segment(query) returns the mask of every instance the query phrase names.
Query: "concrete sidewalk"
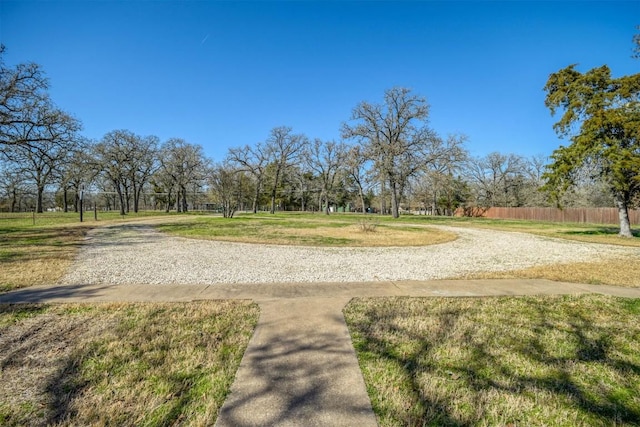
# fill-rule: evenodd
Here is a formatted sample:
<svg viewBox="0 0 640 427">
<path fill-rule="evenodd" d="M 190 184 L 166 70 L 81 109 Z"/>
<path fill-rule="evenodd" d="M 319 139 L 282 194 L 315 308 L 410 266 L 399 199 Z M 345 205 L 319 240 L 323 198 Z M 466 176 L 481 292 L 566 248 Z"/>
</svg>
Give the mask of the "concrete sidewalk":
<svg viewBox="0 0 640 427">
<path fill-rule="evenodd" d="M 261 313 L 257 327 L 243 358 L 229 397 L 222 408 L 216 426 L 263 426 L 268 425 L 291 426 L 377 426 L 342 312 L 349 300 L 354 297 L 407 296 L 421 297 L 436 296 L 483 296 L 596 293 L 640 298 L 640 289 L 553 282 L 546 280 L 444 280 L 417 282 L 322 283 L 186 285 L 58 286 L 32 287 L 0 295 L 0 303 L 40 302 L 173 301 L 187 301 L 209 299 L 252 299 L 260 305 Z"/>
<path fill-rule="evenodd" d="M 459 280 L 355 282 L 351 283 L 303 283 L 247 284 L 186 285 L 59 285 L 37 286 L 21 289 L 0 295 L 0 303 L 73 302 L 99 302 L 122 301 L 158 302 L 187 301 L 207 299 L 252 299 L 259 303 L 265 300 L 307 298 L 338 298 L 400 296 L 420 297 L 425 296 L 484 296 L 595 293 L 626 297 L 640 297 L 640 288 L 629 288 L 601 285 L 592 285 L 550 281 L 541 279 L 489 279 L 485 280 Z"/>
</svg>

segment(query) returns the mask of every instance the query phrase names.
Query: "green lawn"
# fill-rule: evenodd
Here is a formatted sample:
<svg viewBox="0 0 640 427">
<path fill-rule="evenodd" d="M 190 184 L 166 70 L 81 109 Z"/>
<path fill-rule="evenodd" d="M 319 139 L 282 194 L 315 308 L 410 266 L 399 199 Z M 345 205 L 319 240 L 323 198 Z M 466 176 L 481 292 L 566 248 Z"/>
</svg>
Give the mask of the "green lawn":
<svg viewBox="0 0 640 427">
<path fill-rule="evenodd" d="M 187 303 L 143 304 L 118 304 L 0 305 L 0 426 L 140 425 L 159 426 L 183 424 L 196 425 L 213 425 L 233 381 L 242 356 L 258 319 L 258 305 L 240 301 L 204 301 Z"/>
<path fill-rule="evenodd" d="M 590 295 L 585 296 L 473 298 L 382 298 L 354 299 L 344 311 L 375 412 L 381 426 L 637 426 L 640 422 L 640 300 Z"/>
<path fill-rule="evenodd" d="M 193 238 L 268 244 L 318 246 L 342 247 L 355 246 L 421 246 L 446 242 L 456 239 L 455 234 L 427 227 L 425 223 L 414 225 L 407 222 L 396 223 L 380 216 L 307 214 L 301 213 L 278 214 L 238 215 L 233 218 L 226 218 L 211 216 L 194 217 L 185 221 L 163 224 L 156 226 L 161 231 L 180 236 Z"/>
</svg>

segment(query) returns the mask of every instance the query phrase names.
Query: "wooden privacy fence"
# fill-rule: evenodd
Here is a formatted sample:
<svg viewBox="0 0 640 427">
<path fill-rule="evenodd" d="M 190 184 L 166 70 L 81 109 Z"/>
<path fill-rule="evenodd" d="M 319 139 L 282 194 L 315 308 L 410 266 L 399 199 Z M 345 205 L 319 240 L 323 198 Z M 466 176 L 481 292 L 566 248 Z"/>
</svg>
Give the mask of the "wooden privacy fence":
<svg viewBox="0 0 640 427">
<path fill-rule="evenodd" d="M 471 216 L 502 219 L 514 219 L 544 221 L 559 222 L 594 223 L 595 224 L 619 224 L 618 210 L 615 208 L 567 208 L 563 209 L 553 208 L 517 207 L 493 207 L 489 208 L 461 208 L 456 211 L 456 216 Z M 640 210 L 629 210 L 629 216 L 631 224 L 640 224 Z"/>
</svg>

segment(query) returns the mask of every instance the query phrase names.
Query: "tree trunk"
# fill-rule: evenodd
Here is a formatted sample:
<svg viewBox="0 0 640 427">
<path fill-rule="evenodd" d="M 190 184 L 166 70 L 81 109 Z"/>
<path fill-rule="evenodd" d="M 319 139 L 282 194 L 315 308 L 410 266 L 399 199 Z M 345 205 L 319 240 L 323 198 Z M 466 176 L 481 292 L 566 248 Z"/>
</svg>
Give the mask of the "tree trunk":
<svg viewBox="0 0 640 427">
<path fill-rule="evenodd" d="M 270 213 L 273 214 L 275 213 L 275 204 L 276 194 L 276 190 L 274 189 L 271 195 L 271 202 Z"/>
<path fill-rule="evenodd" d="M 134 185 L 133 188 L 133 209 L 134 213 L 138 213 L 139 209 L 139 200 L 141 189 Z"/>
<path fill-rule="evenodd" d="M 43 199 L 44 187 L 42 186 L 38 186 L 37 189 L 36 213 L 43 213 Z"/>
<path fill-rule="evenodd" d="M 120 215 L 124 216 L 126 214 L 125 207 L 124 199 L 124 195 L 122 192 L 122 187 L 121 187 L 119 182 L 114 180 L 113 185 L 116 189 L 116 193 L 118 193 L 118 197 L 120 200 Z"/>
<path fill-rule="evenodd" d="M 326 203 L 325 208 L 325 214 L 328 215 L 330 214 L 330 208 L 329 203 L 328 191 L 324 190 L 323 193 L 324 193 L 323 197 Z"/>
<path fill-rule="evenodd" d="M 256 185 L 256 189 L 253 200 L 252 206 L 252 210 L 255 215 L 257 212 L 258 203 L 260 194 L 261 186 L 258 182 Z"/>
<path fill-rule="evenodd" d="M 167 197 L 165 207 L 165 213 L 169 213 L 171 208 L 172 193 L 172 189 L 169 189 L 167 192 Z"/>
<path fill-rule="evenodd" d="M 615 202 L 618 209 L 619 218 L 620 222 L 620 229 L 619 236 L 629 238 L 633 237 L 631 230 L 629 217 L 628 210 L 628 204 L 623 194 L 616 192 L 615 197 Z"/>
<path fill-rule="evenodd" d="M 380 214 L 384 215 L 385 213 L 386 215 L 386 191 L 385 180 L 383 179 L 381 180 L 380 201 Z"/>
<path fill-rule="evenodd" d="M 125 212 L 128 214 L 130 211 L 130 198 L 129 189 L 127 185 L 123 185 L 123 194 L 125 206 Z"/>
<path fill-rule="evenodd" d="M 125 204 L 124 196 L 121 188 L 120 189 L 120 185 L 116 185 L 116 190 L 118 194 L 120 202 L 120 215 L 124 216 L 126 214 L 125 207 L 126 207 Z"/>
<path fill-rule="evenodd" d="M 362 209 L 362 213 L 364 214 L 366 213 L 366 209 L 365 204 L 363 191 L 362 187 L 359 182 L 358 185 L 358 191 Z"/>
<path fill-rule="evenodd" d="M 182 187 L 182 212 L 185 213 L 188 211 L 187 195 L 186 188 L 185 186 L 183 189 Z"/>
<path fill-rule="evenodd" d="M 391 197 L 392 213 L 392 217 L 395 218 L 399 218 L 399 206 L 398 195 L 397 186 L 395 182 L 390 182 Z"/>
<path fill-rule="evenodd" d="M 63 190 L 63 212 L 67 213 L 68 211 L 68 191 L 66 187 L 64 187 Z"/>
<path fill-rule="evenodd" d="M 17 202 L 17 192 L 15 188 L 12 189 L 11 212 L 16 212 L 16 211 L 18 203 Z"/>
</svg>

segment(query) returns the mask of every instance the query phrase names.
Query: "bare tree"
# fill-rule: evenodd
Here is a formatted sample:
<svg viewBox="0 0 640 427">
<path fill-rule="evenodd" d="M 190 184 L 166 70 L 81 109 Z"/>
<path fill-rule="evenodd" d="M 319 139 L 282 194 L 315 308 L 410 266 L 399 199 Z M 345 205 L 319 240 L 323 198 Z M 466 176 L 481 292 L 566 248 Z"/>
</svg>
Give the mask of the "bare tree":
<svg viewBox="0 0 640 427">
<path fill-rule="evenodd" d="M 426 125 L 429 112 L 429 106 L 424 98 L 412 94 L 410 90 L 405 88 L 393 88 L 385 92 L 384 104 L 371 104 L 363 101 L 354 108 L 352 115 L 353 125 L 344 124 L 342 128 L 343 138 L 353 138 L 363 144 L 368 157 L 373 161 L 383 181 L 387 182 L 390 192 L 393 218 L 399 217 L 399 201 L 408 179 L 424 167 L 425 158 L 429 155 L 434 134 Z"/>
<path fill-rule="evenodd" d="M 17 166 L 17 172 L 28 178 L 34 184 L 37 193 L 36 198 L 36 212 L 43 213 L 43 195 L 46 187 L 54 183 L 63 166 L 70 158 L 77 144 L 72 134 L 63 138 L 51 140 L 43 138 L 36 143 L 28 144 L 17 144 L 6 147 L 2 152 L 5 158 Z"/>
<path fill-rule="evenodd" d="M 522 157 L 514 154 L 505 155 L 497 152 L 493 152 L 484 157 L 470 159 L 467 165 L 467 177 L 474 188 L 477 204 L 484 207 L 499 206 L 509 207 L 516 206 L 523 206 L 525 202 L 523 191 L 526 179 L 525 175 L 526 171 L 525 162 Z"/>
<path fill-rule="evenodd" d="M 106 134 L 99 143 L 94 146 L 95 158 L 99 168 L 112 185 L 118 196 L 120 208 L 120 214 L 124 215 L 129 212 L 129 197 L 131 188 L 130 185 L 127 163 L 130 158 L 134 157 L 135 146 L 131 141 L 136 137 L 132 132 L 125 130 L 115 130 Z"/>
<path fill-rule="evenodd" d="M 243 147 L 230 149 L 227 158 L 229 162 L 235 165 L 240 170 L 248 172 L 254 179 L 255 190 L 252 205 L 252 209 L 253 213 L 257 213 L 257 209 L 260 196 L 263 186 L 267 167 L 269 160 L 267 149 L 264 144 L 258 143 L 253 147 L 246 145 Z"/>
<path fill-rule="evenodd" d="M 88 187 L 99 172 L 95 167 L 95 162 L 90 156 L 90 142 L 84 139 L 80 139 L 66 162 L 62 163 L 59 173 L 60 188 L 62 192 L 63 212 L 68 212 L 69 208 L 68 204 L 69 192 L 72 192 L 74 199 L 74 211 L 78 213 L 80 193 L 84 187 Z"/>
<path fill-rule="evenodd" d="M 137 213 L 139 209 L 139 202 L 144 188 L 153 173 L 157 167 L 157 154 L 159 139 L 155 136 L 150 136 L 142 137 L 136 136 L 133 141 L 136 147 L 134 154 L 129 160 L 126 167 L 133 195 L 134 211 Z"/>
<path fill-rule="evenodd" d="M 120 212 L 122 216 L 130 211 L 130 204 L 132 199 L 134 212 L 138 212 L 140 198 L 144 186 L 148 181 L 155 167 L 156 157 L 157 137 L 153 136 L 142 137 L 127 130 L 116 130 L 106 134 L 101 141 L 94 146 L 95 158 L 98 166 L 112 184 L 118 196 L 120 203 Z"/>
<path fill-rule="evenodd" d="M 303 153 L 304 162 L 307 167 L 318 179 L 320 185 L 319 204 L 320 207 L 324 206 L 325 213 L 329 215 L 329 206 L 333 188 L 339 173 L 344 170 L 344 166 L 347 156 L 347 148 L 345 144 L 341 142 L 330 141 L 324 142 L 319 139 L 316 139 L 306 147 Z"/>
<path fill-rule="evenodd" d="M 211 170 L 209 181 L 210 186 L 210 190 L 216 201 L 221 205 L 224 218 L 232 218 L 239 207 L 241 203 L 242 195 L 243 178 L 245 172 L 237 169 L 228 163 L 215 165 Z"/>
<path fill-rule="evenodd" d="M 367 164 L 371 162 L 365 155 L 361 146 L 356 144 L 355 146 L 349 147 L 344 162 L 344 166 L 348 177 L 351 183 L 355 186 L 360 202 L 363 213 L 366 213 L 365 198 L 364 194 L 367 183 Z"/>
<path fill-rule="evenodd" d="M 545 155 L 540 154 L 529 157 L 522 158 L 523 164 L 523 174 L 525 179 L 523 191 L 524 197 L 524 205 L 526 206 L 539 207 L 548 205 L 546 195 L 541 190 L 544 183 L 543 175 L 549 158 Z"/>
<path fill-rule="evenodd" d="M 310 207 L 311 198 L 313 193 L 317 193 L 316 189 L 318 185 L 317 182 L 317 177 L 315 177 L 311 171 L 299 168 L 293 168 L 294 170 L 292 180 L 295 195 L 295 200 L 299 202 L 301 211 L 307 211 L 312 205 Z"/>
<path fill-rule="evenodd" d="M 207 169 L 209 165 L 209 161 L 205 156 L 201 146 L 197 145 L 191 144 L 182 139 L 176 138 L 172 138 L 165 142 L 160 149 L 159 160 L 160 166 L 157 172 L 164 177 L 160 180 L 167 183 L 171 192 L 175 188 L 176 194 L 177 208 L 178 212 L 187 212 L 188 208 L 187 195 L 188 189 L 196 189 L 202 186 L 206 177 Z"/>
<path fill-rule="evenodd" d="M 22 204 L 29 192 L 27 183 L 24 174 L 20 173 L 18 165 L 5 159 L 0 159 L 0 208 L 7 209 L 11 212 L 17 212 L 26 207 Z"/>
<path fill-rule="evenodd" d="M 463 135 L 450 135 L 445 139 L 435 136 L 431 138 L 429 151 L 425 158 L 422 180 L 422 194 L 429 197 L 424 199 L 425 207 L 431 203 L 432 214 L 440 213 L 440 207 L 444 208 L 444 213 L 451 215 L 460 202 L 463 187 L 458 177 L 468 157 L 468 153 L 465 147 L 467 137 Z"/>
<path fill-rule="evenodd" d="M 268 155 L 270 170 L 270 188 L 271 206 L 270 213 L 275 213 L 276 198 L 278 189 L 288 168 L 297 160 L 302 150 L 307 143 L 307 138 L 301 134 L 293 134 L 291 128 L 282 126 L 272 129 L 271 134 L 266 143 L 265 151 Z"/>
<path fill-rule="evenodd" d="M 46 150 L 55 144 L 66 145 L 80 128 L 80 122 L 76 119 L 54 106 L 48 94 L 49 85 L 39 65 L 32 63 L 25 63 L 19 64 L 12 68 L 5 65 L 3 55 L 5 47 L 0 44 L 0 146 L 29 146 L 32 152 Z"/>
</svg>

